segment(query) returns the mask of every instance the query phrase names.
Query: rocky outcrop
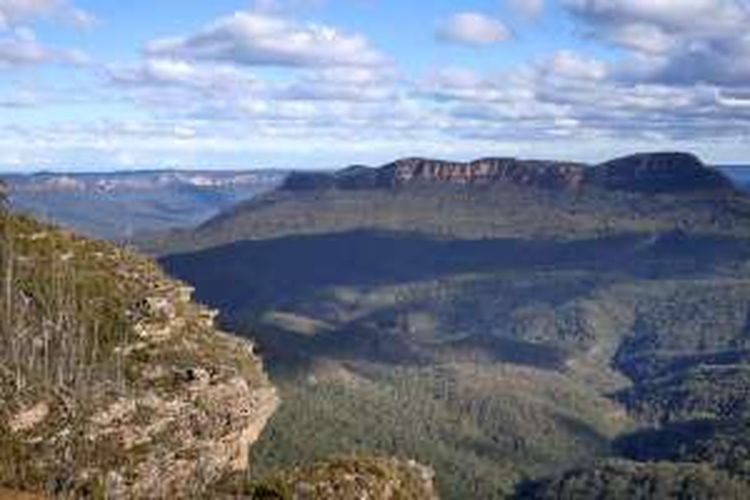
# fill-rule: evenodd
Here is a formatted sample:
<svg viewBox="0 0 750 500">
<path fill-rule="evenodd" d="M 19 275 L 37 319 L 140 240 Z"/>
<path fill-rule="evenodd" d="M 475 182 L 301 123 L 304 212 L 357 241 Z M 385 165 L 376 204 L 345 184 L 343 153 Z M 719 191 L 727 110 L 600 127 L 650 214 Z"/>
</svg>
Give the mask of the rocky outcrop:
<svg viewBox="0 0 750 500">
<path fill-rule="evenodd" d="M 437 500 L 438 496 L 434 484 L 434 472 L 429 468 L 410 460 L 372 457 L 351 457 L 326 461 L 280 472 L 261 481 L 246 483 L 228 482 L 216 493 L 219 498 L 228 498 L 308 500 L 342 500 L 346 499 L 377 500 Z"/>
<path fill-rule="evenodd" d="M 333 174 L 323 173 L 297 173 L 290 175 L 283 187 L 285 190 L 336 189 L 365 189 L 388 188 L 420 184 L 443 183 L 462 185 L 484 185 L 498 183 L 553 189 L 578 189 L 584 177 L 584 166 L 580 164 L 546 161 L 527 161 L 508 158 L 487 158 L 465 163 L 415 158 L 400 160 L 376 169 L 360 166 L 353 166 Z"/>
<path fill-rule="evenodd" d="M 651 193 L 665 193 L 728 190 L 733 188 L 732 182 L 721 171 L 706 166 L 694 155 L 687 153 L 653 153 L 649 154 L 637 154 L 616 159 L 591 168 L 586 173 L 586 184 L 609 190 Z"/>
<path fill-rule="evenodd" d="M 2 316 L 0 331 L 0 488 L 65 497 L 148 498 L 180 498 L 198 496 L 223 476 L 248 469 L 248 448 L 257 438 L 278 405 L 277 393 L 265 375 L 252 343 L 219 331 L 214 325 L 215 313 L 191 301 L 192 289 L 165 276 L 151 261 L 115 246 L 78 237 L 20 216 L 2 215 L 1 267 L 14 275 L 14 282 L 2 291 L 4 309 L 10 300 L 11 314 Z"/>
<path fill-rule="evenodd" d="M 400 160 L 383 168 L 392 173 L 393 183 L 397 185 L 404 185 L 423 182 L 445 182 L 457 184 L 476 185 L 495 183 L 505 183 L 523 186 L 556 189 L 578 189 L 583 178 L 584 166 L 579 164 L 547 161 L 526 161 L 509 158 L 488 158 L 465 163 L 442 162 L 419 159 Z"/>
<path fill-rule="evenodd" d="M 9 288 L 0 274 L 0 301 L 12 314 L 0 316 L 0 498 L 101 498 L 116 499 L 219 498 L 226 493 L 221 488 L 232 478 L 248 479 L 249 450 L 280 403 L 275 388 L 271 385 L 251 342 L 219 331 L 214 324 L 216 312 L 192 302 L 193 289 L 166 276 L 152 261 L 117 246 L 76 236 L 21 216 L 3 214 L 0 227 L 0 270 L 10 269 L 15 281 Z M 333 461 L 279 473 L 294 498 L 349 499 L 436 499 L 431 470 L 416 463 L 392 459 L 356 458 Z"/>
<path fill-rule="evenodd" d="M 503 184 L 525 187 L 576 192 L 584 188 L 634 192 L 665 193 L 732 189 L 732 182 L 718 170 L 705 166 L 695 155 L 684 153 L 649 153 L 629 156 L 594 166 L 588 166 L 580 163 L 514 159 L 510 158 L 485 158 L 466 163 L 416 158 L 402 159 L 379 168 L 353 166 L 335 173 L 314 172 L 308 173 L 295 173 L 289 176 L 282 189 L 290 191 L 300 191 L 320 189 L 384 189 L 405 186 L 436 184 L 475 185 Z"/>
</svg>

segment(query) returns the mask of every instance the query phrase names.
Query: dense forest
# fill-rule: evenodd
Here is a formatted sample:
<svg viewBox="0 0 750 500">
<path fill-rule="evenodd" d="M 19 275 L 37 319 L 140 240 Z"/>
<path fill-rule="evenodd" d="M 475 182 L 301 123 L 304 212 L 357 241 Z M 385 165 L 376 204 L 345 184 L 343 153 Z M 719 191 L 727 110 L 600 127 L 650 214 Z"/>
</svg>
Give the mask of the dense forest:
<svg viewBox="0 0 750 500">
<path fill-rule="evenodd" d="M 623 160 L 611 163 L 603 172 L 626 173 L 585 189 L 533 184 L 534 174 L 478 184 L 424 179 L 395 187 L 381 177 L 402 164 L 435 175 L 453 164 L 409 161 L 377 171 L 349 169 L 332 178 L 304 177 L 191 230 L 153 241 L 149 248 L 173 252 L 161 259 L 168 271 L 196 285 L 199 298 L 220 309 L 223 322 L 257 341 L 285 401 L 252 452 L 259 471 L 272 474 L 275 469 L 345 451 L 376 452 L 412 458 L 434 466 L 440 493 L 447 498 L 653 498 L 654 494 L 677 498 L 734 498 L 747 489 L 744 476 L 726 463 L 740 461 L 744 430 L 735 424 L 747 418 L 750 293 L 750 199 L 713 171 L 691 162 L 689 179 L 679 179 L 680 160 L 648 171 L 649 160 L 640 155 L 629 161 L 638 168 L 620 170 Z M 663 456 L 646 453 L 660 448 L 662 432 L 676 440 L 673 449 L 686 451 L 693 433 L 673 434 L 676 425 L 691 429 L 700 422 L 731 430 L 701 441 L 701 451 Z M 542 165 L 542 182 L 547 183 L 550 167 Z M 650 181 L 660 189 L 643 191 Z M 631 185 L 626 175 L 639 176 Z"/>
</svg>

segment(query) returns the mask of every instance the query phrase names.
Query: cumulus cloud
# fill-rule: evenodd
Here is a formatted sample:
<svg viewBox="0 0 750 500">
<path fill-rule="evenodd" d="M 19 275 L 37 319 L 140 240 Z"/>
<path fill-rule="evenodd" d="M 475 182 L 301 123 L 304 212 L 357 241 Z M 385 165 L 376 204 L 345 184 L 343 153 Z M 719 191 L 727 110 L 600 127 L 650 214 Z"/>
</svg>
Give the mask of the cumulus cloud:
<svg viewBox="0 0 750 500">
<path fill-rule="evenodd" d="M 230 16 L 222 18 L 192 35 L 155 40 L 147 45 L 146 52 L 152 57 L 185 59 L 203 61 L 220 61 L 249 66 L 324 67 L 361 67 L 381 65 L 387 61 L 362 35 L 343 33 L 331 26 L 299 23 L 281 17 L 255 12 L 238 12 Z"/>
<path fill-rule="evenodd" d="M 741 3 L 724 0 L 684 0 L 679 7 L 665 0 L 562 0 L 586 35 L 622 49 L 604 60 L 571 50 L 561 50 L 501 71 L 446 67 L 420 75 L 401 70 L 361 36 L 318 24 L 303 23 L 284 17 L 286 10 L 242 12 L 219 19 L 190 35 L 152 41 L 143 51 L 141 62 L 104 67 L 107 85 L 99 96 L 119 103 L 128 100 L 142 113 L 138 122 L 117 122 L 117 117 L 73 123 L 50 123 L 20 131 L 18 123 L 1 130 L 0 144 L 13 151 L 59 155 L 58 151 L 85 151 L 97 158 L 114 158 L 123 150 L 134 161 L 151 162 L 153 158 L 221 158 L 220 154 L 241 152 L 243 160 L 265 151 L 274 162 L 295 155 L 304 166 L 319 152 L 328 160 L 333 150 L 347 161 L 364 161 L 375 151 L 387 151 L 386 157 L 402 154 L 438 154 L 459 151 L 517 154 L 522 143 L 533 156 L 544 145 L 545 156 L 576 154 L 588 146 L 600 152 L 608 145 L 686 147 L 717 140 L 736 145 L 746 144 L 750 121 L 749 34 L 738 25 L 747 13 Z M 72 56 L 43 46 L 30 31 L 15 26 L 0 33 L 0 61 L 17 66 L 63 60 Z M 440 31 L 453 24 L 452 34 L 440 33 L 442 39 L 479 47 L 510 38 L 510 31 L 500 21 L 477 14 L 483 19 L 448 19 Z M 0 102 L 0 107 L 34 105 L 47 95 L 17 94 Z M 511 2 L 530 6 L 538 2 Z"/>
<path fill-rule="evenodd" d="M 710 34 L 720 34 L 723 30 L 741 28 L 748 13 L 746 5 L 739 0 L 577 0 L 565 0 L 564 3 L 575 13 L 597 24 L 617 26 L 632 24 L 647 24 L 660 27 L 669 32 L 677 33 L 684 32 Z"/>
<path fill-rule="evenodd" d="M 49 63 L 62 63 L 80 65 L 88 62 L 88 56 L 80 50 L 53 47 L 40 42 L 32 29 L 25 27 L 24 23 L 29 22 L 41 17 L 47 17 L 65 21 L 79 27 L 87 27 L 93 25 L 94 17 L 87 12 L 64 0 L 0 0 L 0 68 L 7 69 Z"/>
<path fill-rule="evenodd" d="M 8 28 L 38 17 L 51 17 L 85 28 L 95 23 L 95 19 L 92 14 L 65 0 L 0 0 L 0 28 Z"/>
<path fill-rule="evenodd" d="M 215 92 L 224 92 L 233 88 L 242 88 L 248 90 L 259 85 L 259 80 L 252 75 L 233 66 L 224 64 L 196 64 L 189 61 L 174 59 L 149 58 L 135 66 L 114 66 L 107 68 L 107 78 L 116 85 L 135 88 L 172 87 L 182 87 Z"/>
<path fill-rule="evenodd" d="M 750 85 L 750 36 L 747 28 L 750 24 L 750 7 L 741 0 L 610 0 L 566 0 L 565 4 L 570 11 L 585 22 L 593 36 L 631 51 L 635 54 L 620 71 L 623 76 L 635 81 L 647 81 L 672 85 L 716 84 L 721 85 Z"/>
<path fill-rule="evenodd" d="M 461 12 L 454 15 L 449 19 L 442 23 L 437 32 L 437 38 L 442 41 L 473 46 L 486 46 L 510 39 L 512 35 L 510 29 L 501 21 L 477 12 Z"/>
<path fill-rule="evenodd" d="M 277 98 L 293 100 L 324 101 L 379 102 L 386 104 L 397 99 L 398 92 L 395 79 L 395 74 L 391 71 L 369 68 L 358 68 L 348 69 L 333 68 L 329 69 L 311 71 L 300 79 L 280 89 L 277 93 Z"/>
<path fill-rule="evenodd" d="M 452 127 L 451 134 L 478 140 L 505 140 L 509 137 L 527 141 L 551 140 L 564 137 L 571 141 L 604 141 L 636 143 L 640 141 L 662 141 L 666 144 L 699 140 L 739 140 L 750 121 L 750 91 L 726 91 L 711 85 L 675 86 L 664 83 L 622 81 L 611 74 L 611 67 L 605 62 L 570 51 L 561 51 L 543 59 L 508 72 L 483 74 L 461 69 L 442 70 L 431 75 L 420 84 L 419 92 L 427 100 L 440 104 L 439 112 Z"/>
<path fill-rule="evenodd" d="M 6 34 L 0 34 L 0 67 L 11 68 L 54 62 L 81 65 L 88 62 L 88 57 L 81 51 L 69 49 L 60 49 L 47 46 L 38 41 L 34 32 L 27 28 L 17 28 Z"/>
</svg>

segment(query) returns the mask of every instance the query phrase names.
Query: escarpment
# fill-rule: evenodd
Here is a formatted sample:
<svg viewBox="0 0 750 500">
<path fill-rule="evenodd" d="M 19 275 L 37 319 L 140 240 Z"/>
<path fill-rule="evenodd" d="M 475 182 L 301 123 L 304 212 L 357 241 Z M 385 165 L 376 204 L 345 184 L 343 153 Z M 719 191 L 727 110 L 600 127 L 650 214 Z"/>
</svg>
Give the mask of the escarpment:
<svg viewBox="0 0 750 500">
<path fill-rule="evenodd" d="M 581 164 L 549 161 L 529 161 L 510 158 L 485 158 L 466 163 L 419 158 L 408 158 L 399 160 L 376 169 L 360 166 L 350 167 L 333 174 L 321 173 L 297 173 L 290 176 L 282 188 L 289 190 L 304 190 L 325 188 L 358 189 L 390 188 L 431 183 L 442 183 L 464 185 L 484 185 L 502 183 L 524 186 L 557 189 L 577 189 L 583 181 L 585 166 Z"/>
<path fill-rule="evenodd" d="M 705 165 L 695 155 L 679 152 L 637 154 L 590 166 L 582 163 L 538 160 L 523 160 L 512 158 L 485 158 L 467 162 L 454 162 L 422 158 L 412 158 L 402 159 L 378 168 L 355 166 L 333 173 L 295 173 L 288 178 L 283 187 L 287 190 L 336 189 L 379 189 L 436 183 L 466 185 L 479 185 L 502 184 L 551 190 L 576 191 L 586 188 L 595 188 L 612 191 L 646 192 L 651 193 L 681 192 L 732 189 L 732 183 L 723 173 Z"/>
<path fill-rule="evenodd" d="M 192 289 L 165 276 L 153 262 L 110 244 L 84 239 L 20 216 L 2 214 L 2 318 L 0 330 L 0 485 L 13 491 L 76 497 L 103 496 L 110 498 L 176 498 L 199 494 L 223 475 L 248 469 L 248 446 L 255 441 L 279 402 L 275 392 L 249 342 L 220 332 L 213 325 L 214 313 L 190 301 Z"/>
</svg>

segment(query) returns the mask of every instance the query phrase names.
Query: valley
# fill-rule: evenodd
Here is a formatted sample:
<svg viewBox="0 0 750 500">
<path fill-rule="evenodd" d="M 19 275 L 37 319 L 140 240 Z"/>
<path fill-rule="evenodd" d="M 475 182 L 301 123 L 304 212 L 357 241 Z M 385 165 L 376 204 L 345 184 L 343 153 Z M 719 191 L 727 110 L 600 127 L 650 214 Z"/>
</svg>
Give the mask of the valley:
<svg viewBox="0 0 750 500">
<path fill-rule="evenodd" d="M 160 477 L 162 491 L 183 496 L 187 490 L 251 498 L 296 498 L 295 488 L 312 488 L 324 498 L 342 498 L 333 491 L 399 491 L 411 498 L 553 499 L 659 497 L 740 498 L 750 486 L 747 419 L 750 414 L 750 197 L 723 174 L 685 153 L 638 154 L 598 165 L 488 158 L 467 163 L 408 158 L 377 168 L 353 167 L 337 172 L 293 173 L 197 226 L 143 234 L 132 242 L 157 257 L 166 274 L 147 259 L 109 243 L 89 240 L 18 214 L 4 214 L 4 282 L 19 292 L 6 297 L 17 337 L 3 335 L 8 370 L 0 372 L 6 413 L 0 412 L 0 425 L 10 430 L 0 445 L 0 485 L 13 491 L 49 491 L 52 476 L 59 491 L 77 495 L 101 490 L 120 498 L 143 495 Z M 84 443 L 59 438 L 72 429 L 89 434 Z M 250 340 L 250 344 L 213 328 L 215 314 L 220 328 Z M 178 476 L 164 474 L 178 462 Z M 38 343 L 50 333 L 53 344 Z"/>
<path fill-rule="evenodd" d="M 283 171 L 191 171 L 165 170 L 103 173 L 51 173 L 0 175 L 0 179 L 8 185 L 9 197 L 15 208 L 47 221 L 56 223 L 90 236 L 121 241 L 132 239 L 136 235 L 195 225 L 242 201 L 275 188 L 286 175 Z"/>
<path fill-rule="evenodd" d="M 681 465 L 654 468 L 645 443 L 635 452 L 624 444 L 647 428 L 653 440 L 672 425 L 728 425 L 747 417 L 750 294 L 750 200 L 720 174 L 687 155 L 639 155 L 596 167 L 484 160 L 469 165 L 413 159 L 370 170 L 360 166 L 336 174 L 292 175 L 280 189 L 239 206 L 191 231 L 178 231 L 146 243 L 145 248 L 165 254 L 160 260 L 168 271 L 196 286 L 198 299 L 221 310 L 224 325 L 257 341 L 284 402 L 251 453 L 260 472 L 354 450 L 414 458 L 435 466 L 437 483 L 444 498 L 559 498 L 549 493 L 587 485 L 592 495 L 609 491 L 610 482 L 630 484 L 646 476 L 668 492 L 671 479 L 698 493 L 716 482 L 730 491 L 743 481 L 735 464 L 717 463 L 712 455 L 666 458 Z M 613 492 L 613 498 L 629 498 L 629 486 Z M 601 474 L 601 485 L 584 479 L 586 474 Z M 580 476 L 564 474 L 577 465 Z"/>
</svg>

